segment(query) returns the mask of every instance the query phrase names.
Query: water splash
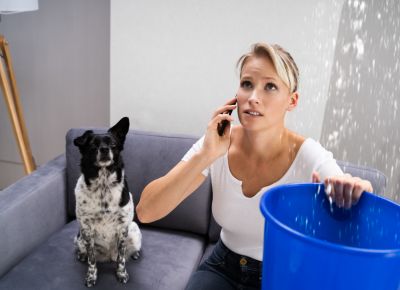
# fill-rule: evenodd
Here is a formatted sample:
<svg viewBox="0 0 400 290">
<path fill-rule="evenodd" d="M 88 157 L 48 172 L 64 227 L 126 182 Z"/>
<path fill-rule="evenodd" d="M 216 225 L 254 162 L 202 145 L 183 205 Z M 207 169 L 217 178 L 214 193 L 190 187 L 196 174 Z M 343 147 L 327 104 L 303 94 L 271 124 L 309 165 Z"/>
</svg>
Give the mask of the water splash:
<svg viewBox="0 0 400 290">
<path fill-rule="evenodd" d="M 400 87 L 400 24 L 400 6 L 398 2 L 393 0 L 379 1 L 370 1 L 349 0 L 344 3 L 339 26 L 329 90 L 321 137 L 321 143 L 334 154 L 335 158 L 366 166 L 374 167 L 382 171 L 388 178 L 387 187 L 383 195 L 400 203 L 400 127 L 396 125 L 400 123 L 399 105 Z"/>
</svg>

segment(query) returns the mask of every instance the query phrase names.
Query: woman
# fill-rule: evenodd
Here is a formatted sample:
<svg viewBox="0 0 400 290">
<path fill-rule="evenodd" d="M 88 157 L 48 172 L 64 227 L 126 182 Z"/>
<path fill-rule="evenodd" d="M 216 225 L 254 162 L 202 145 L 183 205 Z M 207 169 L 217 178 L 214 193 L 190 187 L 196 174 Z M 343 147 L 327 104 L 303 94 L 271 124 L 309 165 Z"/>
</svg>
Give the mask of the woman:
<svg viewBox="0 0 400 290">
<path fill-rule="evenodd" d="M 284 120 L 286 113 L 292 111 L 298 105 L 298 69 L 290 54 L 277 45 L 258 43 L 253 46 L 251 51 L 240 58 L 238 64 L 240 68 L 240 84 L 236 97 L 230 100 L 223 106 L 216 110 L 208 126 L 205 134 L 186 154 L 181 161 L 166 175 L 150 183 L 144 190 L 137 208 L 138 218 L 143 222 L 151 222 L 165 216 L 202 184 L 208 174 L 210 174 L 213 188 L 213 215 L 222 228 L 219 241 L 210 257 L 202 264 L 189 281 L 187 289 L 258 289 L 261 285 L 261 269 L 264 220 L 258 208 L 262 192 L 269 188 L 279 184 L 305 182 L 320 182 L 321 178 L 330 189 L 330 198 L 340 207 L 349 208 L 358 201 L 363 191 L 373 191 L 370 182 L 343 173 L 329 152 L 313 139 L 304 137 L 286 128 Z M 225 112 L 237 109 L 240 125 L 232 127 L 228 124 L 222 136 L 217 133 L 218 124 L 225 120 L 232 122 L 234 118 Z"/>
</svg>

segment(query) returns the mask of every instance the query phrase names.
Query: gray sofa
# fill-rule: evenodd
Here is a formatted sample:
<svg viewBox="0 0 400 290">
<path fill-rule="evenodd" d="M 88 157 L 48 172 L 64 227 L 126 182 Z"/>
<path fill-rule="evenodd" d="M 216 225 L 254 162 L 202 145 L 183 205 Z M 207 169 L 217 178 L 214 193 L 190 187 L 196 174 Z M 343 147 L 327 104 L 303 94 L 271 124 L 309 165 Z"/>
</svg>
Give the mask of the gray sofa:
<svg viewBox="0 0 400 290">
<path fill-rule="evenodd" d="M 66 137 L 66 154 L 58 157 L 40 167 L 33 173 L 0 192 L 0 289 L 44 289 L 88 289 L 83 285 L 87 266 L 76 260 L 74 251 L 73 240 L 78 231 L 78 227 L 75 217 L 74 187 L 79 175 L 79 167 L 80 155 L 72 140 L 83 133 L 88 128 L 70 129 Z M 211 210 L 212 193 L 210 180 L 208 178 L 202 186 L 165 218 L 148 225 L 140 225 L 143 235 L 143 248 L 141 258 L 136 261 L 132 260 L 127 263 L 127 269 L 130 276 L 129 282 L 125 285 L 118 283 L 114 275 L 115 265 L 110 263 L 98 264 L 98 279 L 95 289 L 166 289 L 171 290 L 184 288 L 190 276 L 201 261 L 209 254 L 218 238 L 220 229 L 212 217 Z M 130 131 L 127 137 L 123 154 L 128 182 L 136 204 L 144 187 L 152 180 L 165 174 L 174 166 L 197 139 L 197 137 L 189 136 Z M 360 167 L 344 162 L 338 162 L 345 171 L 371 180 L 377 194 L 382 194 L 386 185 L 386 177 L 381 172 L 371 168 Z M 106 129 L 95 129 L 100 132 Z"/>
</svg>

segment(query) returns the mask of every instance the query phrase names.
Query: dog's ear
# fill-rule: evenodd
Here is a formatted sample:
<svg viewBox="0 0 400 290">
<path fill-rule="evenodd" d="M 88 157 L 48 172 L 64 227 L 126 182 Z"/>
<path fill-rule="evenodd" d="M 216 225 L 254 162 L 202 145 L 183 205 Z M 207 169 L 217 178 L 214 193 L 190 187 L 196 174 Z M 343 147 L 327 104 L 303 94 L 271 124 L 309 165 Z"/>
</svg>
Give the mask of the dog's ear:
<svg viewBox="0 0 400 290">
<path fill-rule="evenodd" d="M 87 130 L 84 134 L 79 137 L 75 138 L 74 141 L 74 145 L 80 148 L 80 149 L 86 146 L 87 143 L 90 138 L 93 134 L 93 131 L 91 130 Z"/>
<path fill-rule="evenodd" d="M 109 132 L 115 136 L 120 142 L 122 144 L 124 143 L 127 132 L 128 134 L 130 122 L 128 117 L 123 117 L 120 121 L 107 131 Z"/>
</svg>

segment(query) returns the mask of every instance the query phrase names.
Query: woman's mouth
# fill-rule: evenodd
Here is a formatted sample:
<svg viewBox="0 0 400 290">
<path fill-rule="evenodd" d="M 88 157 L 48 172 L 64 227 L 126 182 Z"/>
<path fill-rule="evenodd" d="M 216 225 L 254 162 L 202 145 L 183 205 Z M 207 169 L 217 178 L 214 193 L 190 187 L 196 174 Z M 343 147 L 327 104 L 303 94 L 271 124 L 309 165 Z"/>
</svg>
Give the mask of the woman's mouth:
<svg viewBox="0 0 400 290">
<path fill-rule="evenodd" d="M 256 117 L 258 116 L 262 116 L 263 115 L 259 112 L 254 110 L 245 110 L 244 113 L 248 115 Z"/>
</svg>

